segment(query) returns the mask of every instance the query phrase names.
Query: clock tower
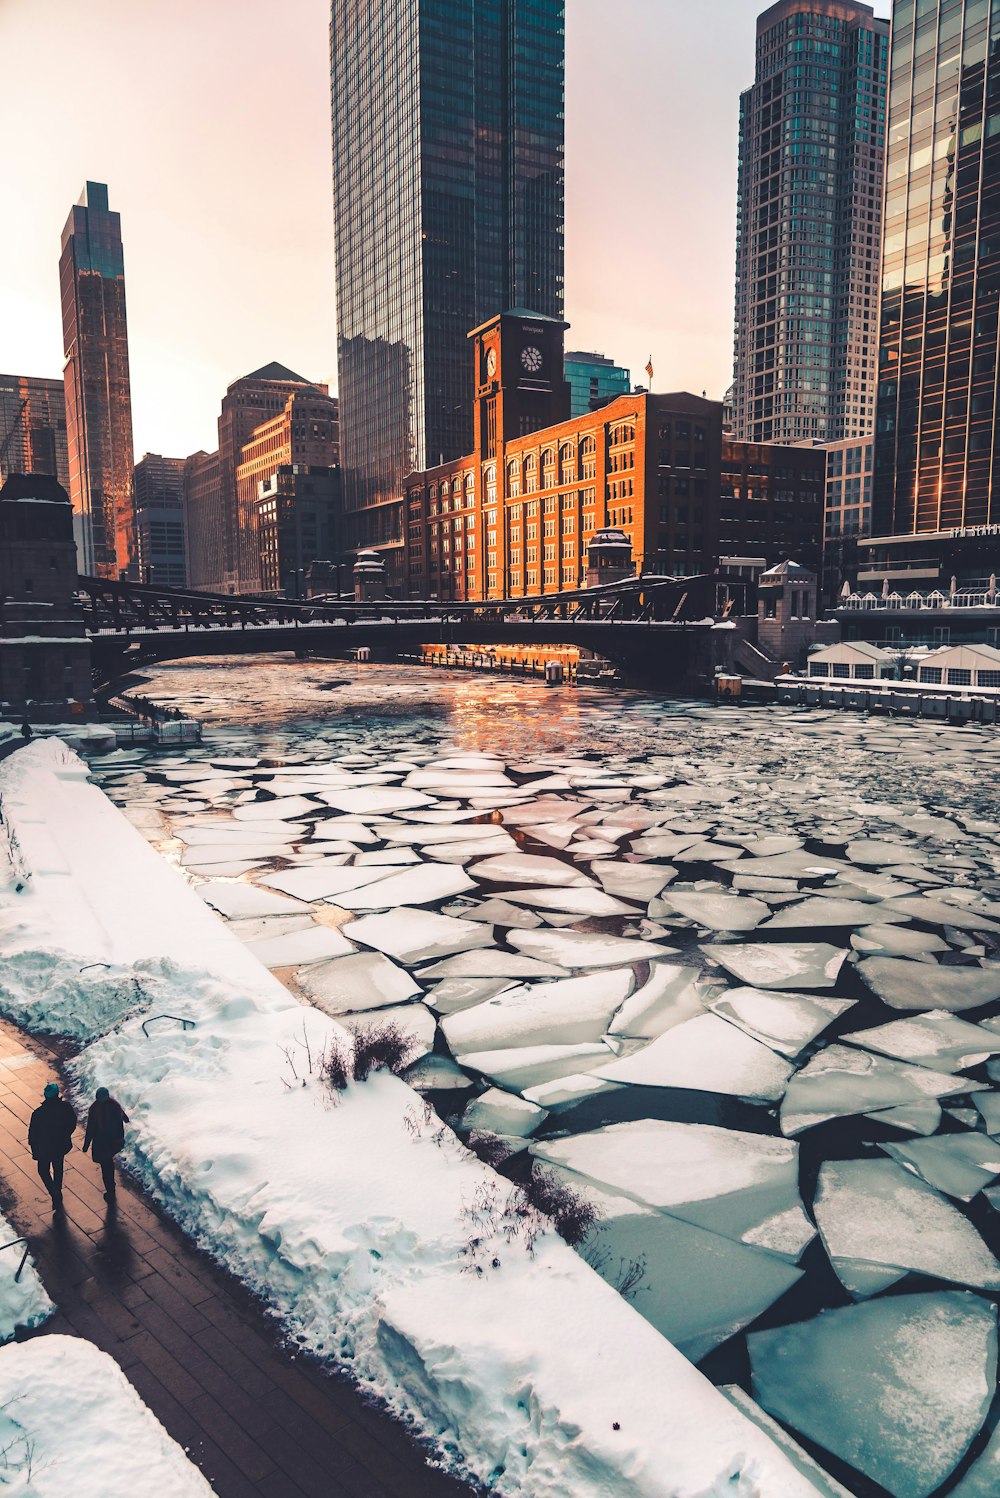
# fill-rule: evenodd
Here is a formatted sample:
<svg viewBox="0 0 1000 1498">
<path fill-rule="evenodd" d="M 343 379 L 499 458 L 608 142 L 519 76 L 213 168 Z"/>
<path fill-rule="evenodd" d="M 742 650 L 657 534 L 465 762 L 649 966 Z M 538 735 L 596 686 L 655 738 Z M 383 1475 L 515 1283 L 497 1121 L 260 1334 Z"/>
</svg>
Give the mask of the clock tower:
<svg viewBox="0 0 1000 1498">
<path fill-rule="evenodd" d="M 570 419 L 570 389 L 564 377 L 564 334 L 568 323 L 521 309 L 514 309 L 494 317 L 469 334 L 474 350 L 476 413 L 475 431 L 477 455 L 484 461 L 501 455 L 504 442 Z"/>
</svg>

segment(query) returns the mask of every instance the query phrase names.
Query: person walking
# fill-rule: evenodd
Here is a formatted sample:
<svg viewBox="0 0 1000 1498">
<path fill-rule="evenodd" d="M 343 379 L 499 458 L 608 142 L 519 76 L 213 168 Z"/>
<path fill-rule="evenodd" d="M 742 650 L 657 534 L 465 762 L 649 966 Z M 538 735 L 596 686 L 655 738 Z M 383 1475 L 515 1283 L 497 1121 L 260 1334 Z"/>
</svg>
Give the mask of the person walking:
<svg viewBox="0 0 1000 1498">
<path fill-rule="evenodd" d="M 106 1087 L 98 1087 L 94 1102 L 89 1109 L 83 1151 L 90 1149 L 94 1161 L 100 1165 L 103 1179 L 105 1200 L 111 1201 L 116 1193 L 114 1158 L 124 1145 L 124 1126 L 129 1120 L 121 1105 L 110 1094 Z"/>
<path fill-rule="evenodd" d="M 26 714 L 21 725 L 21 735 L 26 744 L 33 736 L 33 730 Z"/>
<path fill-rule="evenodd" d="M 72 1106 L 60 1097 L 58 1084 L 51 1082 L 44 1087 L 43 1102 L 32 1113 L 29 1124 L 28 1143 L 32 1155 L 36 1162 L 38 1174 L 52 1199 L 54 1210 L 62 1209 L 62 1191 L 65 1156 L 72 1150 L 72 1136 L 78 1122 Z"/>
</svg>

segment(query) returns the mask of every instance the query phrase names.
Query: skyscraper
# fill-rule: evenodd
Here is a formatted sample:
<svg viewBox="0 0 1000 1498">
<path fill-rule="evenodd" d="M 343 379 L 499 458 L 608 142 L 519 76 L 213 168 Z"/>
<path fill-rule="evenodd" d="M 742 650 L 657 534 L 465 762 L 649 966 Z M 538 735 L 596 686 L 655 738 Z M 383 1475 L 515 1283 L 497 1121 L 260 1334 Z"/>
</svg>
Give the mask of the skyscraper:
<svg viewBox="0 0 1000 1498">
<path fill-rule="evenodd" d="M 565 376 L 570 388 L 570 416 L 583 415 L 612 399 L 629 394 L 632 388 L 630 371 L 602 354 L 577 351 L 566 351 L 564 364 Z"/>
<path fill-rule="evenodd" d="M 389 0 L 378 6 L 333 0 L 331 24 L 333 167 L 337 263 L 338 360 L 345 498 L 356 544 L 402 546 L 402 481 L 407 472 L 466 453 L 472 447 L 472 368 L 468 329 L 513 306 L 561 319 L 563 296 L 564 0 Z"/>
<path fill-rule="evenodd" d="M 134 571 L 133 446 L 123 253 L 119 213 L 109 211 L 107 185 L 88 181 L 78 204 L 72 208 L 61 238 L 60 279 L 65 359 L 64 373 L 71 498 L 81 571 L 114 578 Z"/>
<path fill-rule="evenodd" d="M 741 440 L 781 444 L 806 440 L 833 441 L 869 435 L 873 427 L 877 360 L 878 295 L 889 23 L 875 18 L 871 7 L 848 0 L 780 0 L 757 19 L 756 82 L 741 97 L 735 350 L 734 433 Z"/>
<path fill-rule="evenodd" d="M 13 473 L 51 475 L 68 491 L 69 479 L 64 385 L 62 380 L 0 374 L 0 454 L 0 485 Z"/>
<path fill-rule="evenodd" d="M 893 30 L 878 402 L 873 507 L 873 536 L 902 538 L 895 547 L 879 547 L 885 562 L 906 559 L 905 538 L 1000 524 L 1000 425 L 998 421 L 998 305 L 1000 301 L 1000 0 L 895 0 Z M 997 570 L 998 546 L 977 566 L 972 551 L 982 551 L 983 537 L 950 537 L 971 542 L 969 557 L 950 556 L 944 571 L 985 578 Z M 911 562 L 936 550 L 910 546 Z"/>
<path fill-rule="evenodd" d="M 134 484 L 136 549 L 136 574 L 140 582 L 163 586 L 185 587 L 186 577 L 183 490 L 185 459 L 146 453 L 134 468 Z"/>
</svg>

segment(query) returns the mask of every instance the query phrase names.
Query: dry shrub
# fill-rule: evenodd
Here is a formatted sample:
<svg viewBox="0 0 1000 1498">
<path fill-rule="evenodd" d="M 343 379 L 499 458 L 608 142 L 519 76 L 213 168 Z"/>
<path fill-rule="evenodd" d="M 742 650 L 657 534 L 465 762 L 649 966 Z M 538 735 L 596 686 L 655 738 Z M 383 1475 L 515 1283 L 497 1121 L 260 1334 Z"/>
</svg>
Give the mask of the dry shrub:
<svg viewBox="0 0 1000 1498">
<path fill-rule="evenodd" d="M 417 1046 L 415 1038 L 393 1022 L 383 1022 L 358 1031 L 355 1036 L 353 1063 L 353 1077 L 358 1082 L 364 1082 L 374 1070 L 388 1070 L 397 1075 L 405 1068 Z"/>
<path fill-rule="evenodd" d="M 601 1213 L 596 1206 L 570 1187 L 561 1183 L 550 1173 L 536 1168 L 525 1189 L 528 1200 L 539 1212 L 551 1220 L 560 1236 L 571 1246 L 579 1246 L 600 1219 Z"/>
</svg>

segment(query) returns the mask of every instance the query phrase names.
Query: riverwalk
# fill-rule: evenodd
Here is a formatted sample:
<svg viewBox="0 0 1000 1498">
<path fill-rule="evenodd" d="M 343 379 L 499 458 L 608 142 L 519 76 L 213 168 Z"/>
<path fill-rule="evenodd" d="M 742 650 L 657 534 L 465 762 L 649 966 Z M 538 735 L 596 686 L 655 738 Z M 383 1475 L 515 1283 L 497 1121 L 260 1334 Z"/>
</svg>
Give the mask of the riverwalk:
<svg viewBox="0 0 1000 1498">
<path fill-rule="evenodd" d="M 66 1163 L 64 1214 L 55 1218 L 26 1146 L 28 1119 L 47 1081 L 60 1079 L 57 1054 L 0 1020 L 0 1175 L 3 1209 L 19 1234 L 26 1234 L 44 1286 L 59 1309 L 37 1336 L 56 1332 L 85 1338 L 112 1356 L 170 1435 L 186 1449 L 221 1498 L 471 1498 L 472 1488 L 427 1466 L 421 1451 L 399 1424 L 366 1402 L 347 1380 L 328 1374 L 279 1344 L 273 1322 L 256 1301 L 185 1238 L 128 1179 L 120 1177 L 116 1209 L 104 1203 L 98 1168 L 79 1151 L 82 1130 Z"/>
</svg>

